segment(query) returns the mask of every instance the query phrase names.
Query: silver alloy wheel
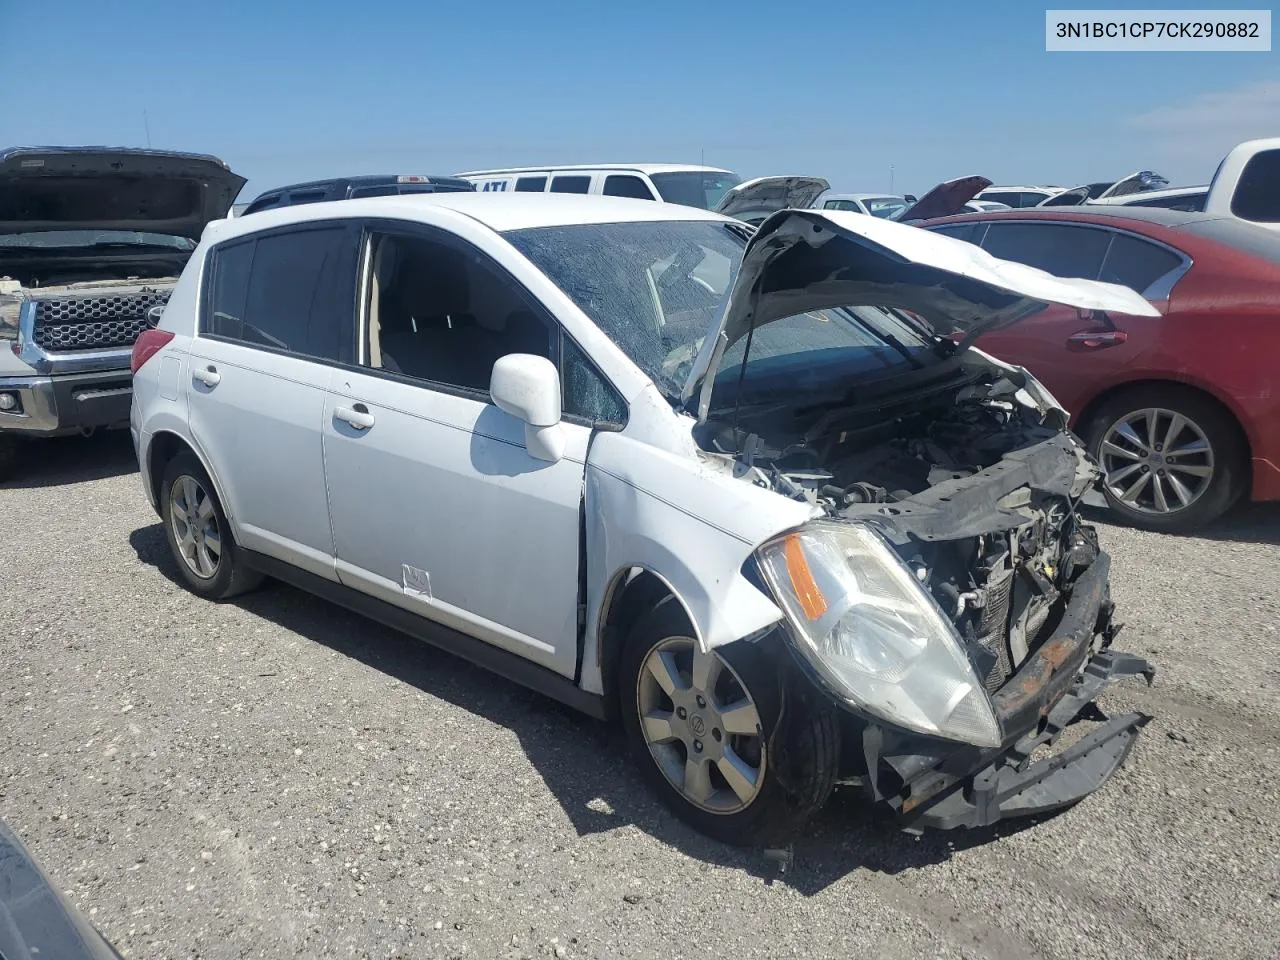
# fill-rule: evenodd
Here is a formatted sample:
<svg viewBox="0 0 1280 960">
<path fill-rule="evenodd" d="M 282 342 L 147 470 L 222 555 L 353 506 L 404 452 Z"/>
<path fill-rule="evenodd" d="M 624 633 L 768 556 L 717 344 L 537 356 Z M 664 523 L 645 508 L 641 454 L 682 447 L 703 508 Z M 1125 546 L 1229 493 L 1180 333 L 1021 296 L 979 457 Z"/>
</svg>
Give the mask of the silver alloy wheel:
<svg viewBox="0 0 1280 960">
<path fill-rule="evenodd" d="M 1164 515 L 1183 510 L 1195 503 L 1209 488 L 1214 473 L 1214 453 L 1206 435 L 1196 423 L 1177 411 L 1161 408 L 1143 408 L 1126 414 L 1111 425 L 1104 435 L 1099 452 L 1107 489 L 1114 498 L 1137 512 Z"/>
<path fill-rule="evenodd" d="M 212 500 L 200 481 L 188 475 L 177 477 L 170 490 L 169 503 L 170 524 L 180 553 L 191 572 L 202 579 L 211 579 L 217 574 L 222 552 L 220 533 Z"/>
<path fill-rule="evenodd" d="M 642 733 L 653 759 L 669 782 L 695 807 L 717 814 L 735 814 L 746 808 L 757 796 L 764 782 L 766 754 L 758 709 L 737 673 L 715 653 L 702 653 L 692 638 L 671 636 L 656 643 L 646 655 L 637 682 L 637 705 Z"/>
</svg>

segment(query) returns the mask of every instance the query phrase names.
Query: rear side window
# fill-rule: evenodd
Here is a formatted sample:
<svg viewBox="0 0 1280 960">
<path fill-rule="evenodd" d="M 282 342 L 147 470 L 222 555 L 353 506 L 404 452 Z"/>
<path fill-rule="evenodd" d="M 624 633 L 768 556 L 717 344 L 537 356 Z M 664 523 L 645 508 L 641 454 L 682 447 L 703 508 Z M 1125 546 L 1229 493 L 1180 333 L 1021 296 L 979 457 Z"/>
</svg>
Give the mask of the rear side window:
<svg viewBox="0 0 1280 960">
<path fill-rule="evenodd" d="M 1165 248 L 1128 234 L 1116 234 L 1107 253 L 1099 279 L 1129 287 L 1139 293 L 1146 291 L 1153 283 L 1179 266 L 1182 258 Z"/>
<path fill-rule="evenodd" d="M 603 190 L 604 195 L 611 196 L 633 198 L 650 200 L 654 199 L 653 194 L 643 180 L 633 175 L 609 175 L 606 179 Z"/>
<path fill-rule="evenodd" d="M 515 191 L 520 192 L 544 192 L 546 187 L 547 179 L 544 175 L 536 177 L 522 177 L 517 179 L 515 186 Z"/>
<path fill-rule="evenodd" d="M 981 223 L 968 222 L 941 226 L 931 229 L 938 233 L 968 242 L 973 242 L 980 228 L 986 225 Z"/>
<path fill-rule="evenodd" d="M 833 209 L 857 212 L 861 212 L 861 210 L 855 202 L 847 200 L 830 200 L 825 202 L 824 209 Z"/>
<path fill-rule="evenodd" d="M 1060 277 L 1096 279 L 1112 235 L 1109 231 L 1071 225 L 1006 221 L 990 223 L 981 246 L 993 256 L 1039 268 Z"/>
<path fill-rule="evenodd" d="M 1233 197 L 1231 208 L 1233 214 L 1243 219 L 1256 222 L 1271 223 L 1280 222 L 1280 150 L 1271 150 L 1256 154 L 1247 162 L 1242 172 Z"/>
<path fill-rule="evenodd" d="M 589 192 L 590 182 L 590 176 L 557 176 L 552 180 L 550 192 L 585 194 Z"/>
<path fill-rule="evenodd" d="M 331 361 L 352 362 L 354 354 L 357 232 L 340 225 L 268 235 L 216 248 L 210 255 L 211 283 L 202 332 L 245 344 Z"/>
</svg>

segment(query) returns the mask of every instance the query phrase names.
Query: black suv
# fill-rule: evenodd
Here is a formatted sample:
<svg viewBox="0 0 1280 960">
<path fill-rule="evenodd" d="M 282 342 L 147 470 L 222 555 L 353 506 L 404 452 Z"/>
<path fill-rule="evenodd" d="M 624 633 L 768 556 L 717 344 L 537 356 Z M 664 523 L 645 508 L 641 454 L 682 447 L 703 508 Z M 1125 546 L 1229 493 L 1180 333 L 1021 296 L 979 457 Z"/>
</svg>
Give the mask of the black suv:
<svg viewBox="0 0 1280 960">
<path fill-rule="evenodd" d="M 241 216 L 268 209 L 300 204 L 366 197 L 421 193 L 475 191 L 475 186 L 471 182 L 451 177 L 412 175 L 368 175 L 307 182 L 286 186 L 262 193 L 243 209 Z"/>
</svg>

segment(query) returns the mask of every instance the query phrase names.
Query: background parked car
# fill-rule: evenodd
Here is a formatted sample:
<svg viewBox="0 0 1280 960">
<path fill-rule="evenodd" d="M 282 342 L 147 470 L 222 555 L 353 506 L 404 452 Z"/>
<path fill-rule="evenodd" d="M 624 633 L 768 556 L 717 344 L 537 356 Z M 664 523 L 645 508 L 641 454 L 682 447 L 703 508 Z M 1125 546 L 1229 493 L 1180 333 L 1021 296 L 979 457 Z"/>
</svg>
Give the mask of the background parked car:
<svg viewBox="0 0 1280 960">
<path fill-rule="evenodd" d="M 662 201 L 714 210 L 729 191 L 744 181 L 737 174 L 725 169 L 695 165 L 638 163 L 634 164 L 596 164 L 509 168 L 459 173 L 458 177 L 472 182 L 479 192 L 535 192 L 590 194 Z"/>
<path fill-rule="evenodd" d="M 892 219 L 894 214 L 906 209 L 910 204 L 905 197 L 885 194 L 863 193 L 826 193 L 814 204 L 815 208 L 846 210 L 879 217 Z"/>
<path fill-rule="evenodd" d="M 993 186 L 982 189 L 975 199 L 995 201 L 1006 204 L 1014 208 L 1033 207 L 1063 191 L 1063 187 L 1051 186 Z"/>
<path fill-rule="evenodd" d="M 1094 315 L 1053 307 L 1015 326 L 981 338 L 980 347 L 1031 370 L 1073 414 L 1073 423 L 1106 470 L 1104 489 L 1109 505 L 1131 524 L 1155 530 L 1188 531 L 1218 516 L 1243 494 L 1258 500 L 1280 499 L 1280 395 L 1277 391 L 1276 359 L 1280 351 L 1280 237 L 1235 219 L 1173 210 L 1092 206 L 960 216 L 924 226 L 978 244 L 994 255 L 1044 269 L 1059 276 L 1091 278 L 1128 285 L 1161 310 L 1161 318 Z"/>
<path fill-rule="evenodd" d="M 964 206 L 964 212 L 970 212 L 977 213 L 994 211 L 1012 209 L 1008 204 L 987 200 L 979 200 L 975 199 L 967 202 Z"/>
<path fill-rule="evenodd" d="M 476 186 L 468 181 L 452 177 L 417 175 L 364 175 L 299 183 L 274 189 L 261 194 L 234 215 L 240 216 L 285 206 L 357 198 L 411 194 L 449 192 L 473 192 Z"/>
<path fill-rule="evenodd" d="M 1151 171 L 1144 170 L 1133 173 L 1116 181 L 1108 182 L 1096 182 L 1065 190 L 1043 201 L 1038 205 L 1043 207 L 1074 206 L 1094 201 L 1134 195 L 1167 187 L 1169 182 L 1166 178 Z"/>
</svg>

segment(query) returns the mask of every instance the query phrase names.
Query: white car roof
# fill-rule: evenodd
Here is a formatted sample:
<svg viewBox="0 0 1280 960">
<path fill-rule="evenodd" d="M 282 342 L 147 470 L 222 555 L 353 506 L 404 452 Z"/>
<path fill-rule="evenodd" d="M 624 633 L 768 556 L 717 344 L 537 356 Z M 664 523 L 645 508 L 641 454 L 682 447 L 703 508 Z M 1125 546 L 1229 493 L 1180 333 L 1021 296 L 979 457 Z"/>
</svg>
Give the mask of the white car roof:
<svg viewBox="0 0 1280 960">
<path fill-rule="evenodd" d="M 873 199 L 881 199 L 906 200 L 900 195 L 896 195 L 887 193 L 829 193 L 822 195 L 821 200 L 836 199 L 866 200 Z"/>
<path fill-rule="evenodd" d="M 1089 205 L 1125 205 L 1153 199 L 1172 198 L 1202 194 L 1206 194 L 1209 188 L 1208 184 L 1193 186 L 1168 188 L 1157 190 L 1145 191 L 1113 197 L 1104 198 L 1088 201 Z"/>
<path fill-rule="evenodd" d="M 466 216 L 498 232 L 537 227 L 624 222 L 703 221 L 735 223 L 739 221 L 696 207 L 649 200 L 570 194 L 454 192 L 448 193 L 413 194 L 341 200 L 268 209 L 250 216 L 212 221 L 201 239 L 217 242 L 269 228 L 319 220 L 357 218 L 421 219 L 429 211 L 444 208 Z"/>
<path fill-rule="evenodd" d="M 728 174 L 734 172 L 721 168 L 688 164 L 658 163 L 600 163 L 596 164 L 551 165 L 506 168 L 472 171 L 456 174 L 457 177 L 500 176 L 508 174 L 543 173 L 580 170 L 585 171 L 608 170 L 621 170 L 639 172 L 649 175 L 656 173 L 677 172 L 707 172 Z"/>
<path fill-rule="evenodd" d="M 1063 188 L 1055 186 L 1033 185 L 992 185 L 979 192 L 978 197 L 985 193 L 992 192 L 1019 191 L 1027 191 L 1053 193 L 1062 192 Z"/>
</svg>

